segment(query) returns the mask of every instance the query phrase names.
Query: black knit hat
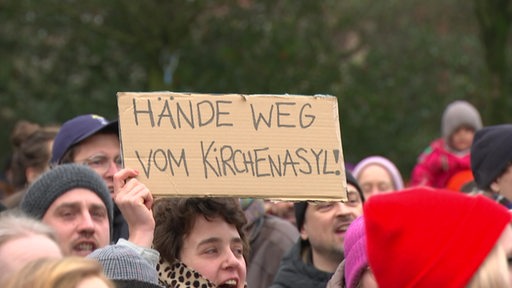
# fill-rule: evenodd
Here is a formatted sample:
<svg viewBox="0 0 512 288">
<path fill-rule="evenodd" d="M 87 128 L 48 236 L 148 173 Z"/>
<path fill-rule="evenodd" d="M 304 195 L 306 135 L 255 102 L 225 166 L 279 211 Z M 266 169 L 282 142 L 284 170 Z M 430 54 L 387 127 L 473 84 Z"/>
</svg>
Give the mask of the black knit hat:
<svg viewBox="0 0 512 288">
<path fill-rule="evenodd" d="M 294 206 L 296 221 L 297 228 L 300 230 L 302 228 L 304 221 L 305 214 L 308 203 L 307 201 L 300 201 L 302 202 L 298 202 L 294 203 Z M 346 177 L 347 183 L 352 185 L 355 186 L 363 202 L 365 201 L 364 195 L 360 186 L 358 182 L 354 176 L 352 175 L 350 171 L 346 170 Z"/>
<path fill-rule="evenodd" d="M 495 181 L 505 170 L 512 160 L 512 124 L 504 124 L 500 125 L 488 126 L 476 132 L 471 149 L 471 167 L 475 180 L 475 181 L 480 189 L 488 190 L 493 181 Z"/>
<path fill-rule="evenodd" d="M 55 200 L 65 193 L 76 188 L 83 188 L 88 189 L 95 193 L 104 203 L 107 209 L 110 226 L 110 231 L 112 235 L 113 213 L 113 204 L 109 190 L 101 177 L 91 169 L 85 165 L 73 164 L 62 164 L 42 174 L 28 189 L 20 205 L 21 210 L 29 215 L 38 219 L 42 219 L 50 206 Z"/>
</svg>

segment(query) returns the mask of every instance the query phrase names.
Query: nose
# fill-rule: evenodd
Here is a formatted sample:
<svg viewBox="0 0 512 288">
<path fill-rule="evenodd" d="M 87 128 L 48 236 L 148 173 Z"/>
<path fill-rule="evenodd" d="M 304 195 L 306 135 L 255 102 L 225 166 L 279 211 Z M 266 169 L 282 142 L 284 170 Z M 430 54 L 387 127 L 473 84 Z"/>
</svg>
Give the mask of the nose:
<svg viewBox="0 0 512 288">
<path fill-rule="evenodd" d="M 351 213 L 351 207 L 347 206 L 346 204 L 341 202 L 337 202 L 336 214 L 339 215 L 345 215 Z"/>
<path fill-rule="evenodd" d="M 227 253 L 223 262 L 222 268 L 225 269 L 232 269 L 236 268 L 240 264 L 239 261 L 234 252 L 229 249 Z"/>
<path fill-rule="evenodd" d="M 371 196 L 379 193 L 382 192 L 377 185 L 373 185 L 375 186 L 372 186 L 372 188 L 368 193 L 369 196 Z"/>
<path fill-rule="evenodd" d="M 109 164 L 108 168 L 105 173 L 105 176 L 112 176 L 120 170 L 117 163 L 113 160 L 109 160 Z"/>
<path fill-rule="evenodd" d="M 87 232 L 91 233 L 94 232 L 94 228 L 95 228 L 94 222 L 91 216 L 88 212 L 85 212 L 81 214 L 81 216 L 78 221 L 77 227 L 79 232 Z"/>
</svg>

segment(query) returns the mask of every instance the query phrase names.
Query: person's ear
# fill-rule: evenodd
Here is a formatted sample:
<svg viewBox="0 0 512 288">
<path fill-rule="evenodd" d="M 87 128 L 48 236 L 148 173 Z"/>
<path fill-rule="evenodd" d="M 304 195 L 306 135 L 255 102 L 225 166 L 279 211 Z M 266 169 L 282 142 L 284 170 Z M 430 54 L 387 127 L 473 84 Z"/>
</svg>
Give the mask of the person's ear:
<svg viewBox="0 0 512 288">
<path fill-rule="evenodd" d="M 308 233 L 307 233 L 305 228 L 303 228 L 307 225 L 304 223 L 300 229 L 300 235 L 301 239 L 305 241 L 308 240 Z"/>
<path fill-rule="evenodd" d="M 25 170 L 25 174 L 27 181 L 28 184 L 30 184 L 36 180 L 37 178 L 43 171 L 40 171 L 40 169 L 32 167 L 27 167 Z"/>
<path fill-rule="evenodd" d="M 500 184 L 499 186 L 498 182 L 499 181 L 495 180 L 491 183 L 489 187 L 490 187 L 491 191 L 499 194 L 500 190 Z"/>
</svg>

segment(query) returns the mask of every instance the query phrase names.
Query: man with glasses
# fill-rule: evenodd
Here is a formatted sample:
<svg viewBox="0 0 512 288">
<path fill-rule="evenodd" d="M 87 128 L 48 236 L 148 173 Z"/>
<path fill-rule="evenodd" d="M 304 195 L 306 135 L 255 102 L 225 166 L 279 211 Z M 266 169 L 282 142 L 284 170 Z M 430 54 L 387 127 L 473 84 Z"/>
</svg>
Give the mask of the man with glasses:
<svg viewBox="0 0 512 288">
<path fill-rule="evenodd" d="M 362 191 L 357 181 L 350 172 L 346 171 L 347 185 L 347 202 L 295 202 L 295 209 L 296 223 L 301 236 L 297 242 L 283 258 L 278 272 L 271 288 L 290 287 L 301 287 L 306 288 L 325 287 L 340 263 L 344 258 L 344 244 L 345 234 L 349 226 L 357 217 L 362 215 L 364 198 Z"/>
<path fill-rule="evenodd" d="M 69 120 L 63 124 L 54 140 L 52 151 L 51 166 L 68 163 L 75 163 L 87 165 L 103 178 L 110 192 L 112 197 L 114 197 L 114 175 L 122 169 L 122 159 L 120 153 L 120 145 L 118 127 L 118 121 L 108 121 L 104 118 L 100 116 L 92 114 L 78 116 Z M 113 234 L 112 241 L 115 242 L 120 238 L 128 239 L 129 235 L 128 226 L 117 205 L 114 205 Z M 125 182 L 128 178 L 134 176 L 129 173 L 122 173 L 126 175 Z"/>
</svg>

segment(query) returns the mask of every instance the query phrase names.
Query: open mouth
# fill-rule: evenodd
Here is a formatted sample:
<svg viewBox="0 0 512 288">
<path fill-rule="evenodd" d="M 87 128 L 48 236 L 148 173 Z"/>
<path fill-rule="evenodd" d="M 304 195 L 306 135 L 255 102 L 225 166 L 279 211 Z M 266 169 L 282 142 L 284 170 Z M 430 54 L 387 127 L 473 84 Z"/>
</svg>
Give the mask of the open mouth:
<svg viewBox="0 0 512 288">
<path fill-rule="evenodd" d="M 348 230 L 347 229 L 341 228 L 337 229 L 335 229 L 335 233 L 339 234 L 340 233 L 344 233 Z"/>
<path fill-rule="evenodd" d="M 236 280 L 234 279 L 230 279 L 219 285 L 216 287 L 223 288 L 236 288 L 238 284 Z"/>
<path fill-rule="evenodd" d="M 334 228 L 335 233 L 345 233 L 347 231 L 350 224 L 350 223 L 346 224 L 343 224 L 335 226 L 335 230 Z"/>
<path fill-rule="evenodd" d="M 94 251 L 97 247 L 94 243 L 90 242 L 82 242 L 73 246 L 73 250 L 74 254 L 78 255 L 85 256 L 89 254 Z"/>
</svg>

